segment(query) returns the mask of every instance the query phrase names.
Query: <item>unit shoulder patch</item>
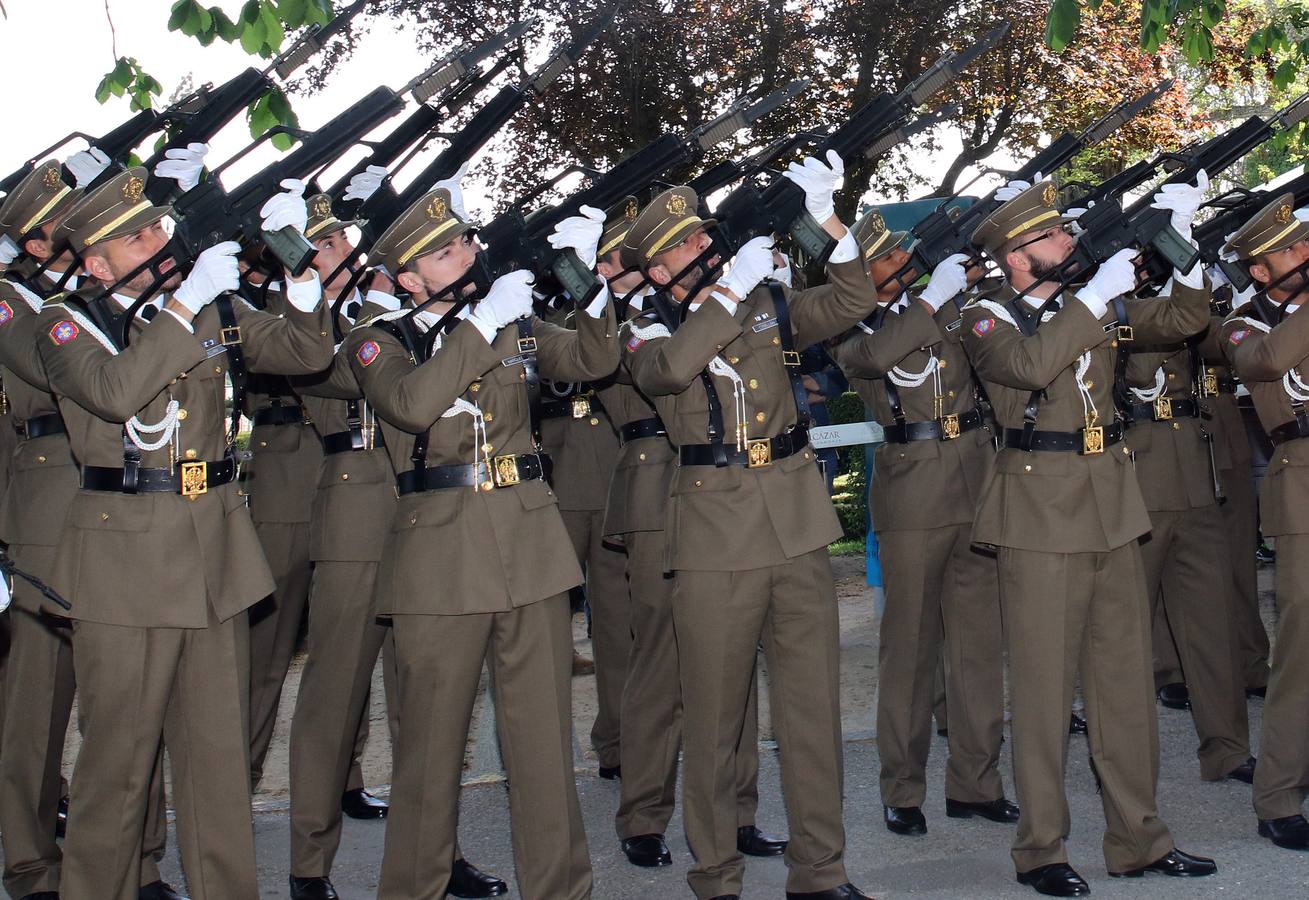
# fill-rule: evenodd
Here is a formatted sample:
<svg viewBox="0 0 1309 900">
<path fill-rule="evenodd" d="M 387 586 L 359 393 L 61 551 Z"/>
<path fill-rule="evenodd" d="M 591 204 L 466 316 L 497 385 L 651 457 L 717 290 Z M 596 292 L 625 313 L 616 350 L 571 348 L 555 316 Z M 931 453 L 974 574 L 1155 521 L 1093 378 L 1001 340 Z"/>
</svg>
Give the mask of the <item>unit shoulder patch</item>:
<svg viewBox="0 0 1309 900">
<path fill-rule="evenodd" d="M 361 344 L 356 353 L 357 358 L 364 367 L 368 366 L 380 355 L 380 346 L 378 342 L 374 340 L 368 340 Z"/>
<path fill-rule="evenodd" d="M 76 338 L 80 332 L 77 326 L 71 320 L 62 320 L 54 325 L 49 332 L 49 337 L 56 346 L 61 346 L 68 343 Z"/>
</svg>

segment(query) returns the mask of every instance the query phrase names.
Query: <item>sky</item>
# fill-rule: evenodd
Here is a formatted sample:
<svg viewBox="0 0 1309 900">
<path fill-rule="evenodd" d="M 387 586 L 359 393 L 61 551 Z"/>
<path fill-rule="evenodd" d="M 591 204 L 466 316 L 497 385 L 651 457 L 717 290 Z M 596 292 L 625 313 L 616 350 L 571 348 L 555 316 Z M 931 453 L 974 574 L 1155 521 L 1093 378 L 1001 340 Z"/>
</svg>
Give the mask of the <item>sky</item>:
<svg viewBox="0 0 1309 900">
<path fill-rule="evenodd" d="M 106 3 L 113 18 L 118 56 L 134 56 L 163 86 L 166 99 L 185 76 L 192 75 L 196 84 L 222 82 L 260 60 L 218 40 L 205 49 L 193 39 L 166 29 L 172 0 L 5 0 L 8 19 L 0 19 L 0 56 L 8 70 L 30 76 L 14 80 L 4 104 L 11 137 L 0 145 L 0 174 L 6 174 L 43 149 L 75 130 L 94 135 L 107 131 L 130 117 L 128 99 L 114 97 L 102 106 L 93 98 L 96 86 L 115 61 L 114 43 L 106 16 Z M 404 22 L 375 22 L 352 59 L 337 69 L 327 87 L 317 95 L 292 97 L 303 128 L 314 128 L 382 82 L 396 89 L 433 62 L 416 51 L 403 32 Z M 250 140 L 244 119 L 236 119 L 213 141 L 209 161 L 212 166 L 244 147 Z M 948 131 L 942 135 L 943 149 L 914 161 L 917 169 L 942 168 L 959 148 L 958 134 Z M 466 201 L 474 216 L 489 214 L 488 185 L 475 182 L 465 185 Z M 229 187 L 273 156 L 270 148 L 234 165 L 223 181 Z M 215 0 L 235 18 L 241 0 Z M 57 153 L 61 157 L 86 145 L 80 139 Z M 378 128 L 382 134 L 405 113 Z M 997 159 L 994 164 L 1007 167 L 1011 162 Z M 983 180 L 977 188 L 995 186 Z M 495 153 L 494 143 L 482 153 Z M 410 171 L 420 170 L 422 157 Z M 875 193 L 865 198 L 876 203 Z"/>
</svg>

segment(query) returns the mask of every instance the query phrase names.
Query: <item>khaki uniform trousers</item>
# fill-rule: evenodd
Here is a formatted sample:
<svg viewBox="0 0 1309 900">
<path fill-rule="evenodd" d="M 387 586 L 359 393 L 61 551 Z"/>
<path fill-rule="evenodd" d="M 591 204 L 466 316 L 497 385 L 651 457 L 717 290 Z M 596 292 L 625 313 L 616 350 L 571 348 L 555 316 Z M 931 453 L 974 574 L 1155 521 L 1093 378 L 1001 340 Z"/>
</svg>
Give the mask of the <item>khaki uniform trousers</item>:
<svg viewBox="0 0 1309 900">
<path fill-rule="evenodd" d="M 633 638 L 627 678 L 622 699 L 623 740 L 621 747 L 622 773 L 620 803 L 614 822 L 619 839 L 648 834 L 664 834 L 674 808 L 679 753 L 682 739 L 682 702 L 672 604 L 674 580 L 663 572 L 665 540 L 663 531 L 631 532 L 624 536 Z M 754 825 L 758 802 L 758 680 L 752 677 L 736 758 L 737 827 Z"/>
<path fill-rule="evenodd" d="M 36 892 L 59 892 L 62 852 L 56 839 L 55 826 L 58 804 L 68 791 L 60 766 L 75 690 L 70 622 L 13 605 L 8 612 L 12 626 L 13 643 L 7 670 L 12 677 L 6 682 L 4 709 L 13 711 L 12 721 L 6 722 L 0 747 L 0 835 L 4 851 L 4 888 L 17 899 Z M 140 883 L 144 885 L 160 880 L 157 864 L 167 849 L 162 767 L 158 762 L 151 781 L 146 830 L 143 839 Z M 41 578 L 50 568 L 55 548 L 40 546 L 11 546 L 10 553 L 20 567 Z M 15 587 L 20 592 L 35 592 L 22 580 Z"/>
<path fill-rule="evenodd" d="M 597 690 L 597 716 L 591 732 L 591 742 L 602 767 L 611 768 L 620 765 L 621 708 L 632 643 L 632 629 L 626 601 L 625 561 L 622 553 L 612 549 L 603 542 L 604 510 L 559 510 L 586 578 L 585 591 L 591 610 L 591 626 Z"/>
<path fill-rule="evenodd" d="M 484 659 L 489 665 L 500 747 L 508 782 L 511 831 L 520 896 L 526 900 L 583 900 L 591 895 L 592 873 L 574 777 L 571 689 L 572 644 L 567 593 L 501 613 L 454 615 L 394 615 L 393 620 L 401 727 L 395 756 L 391 811 L 388 817 L 379 900 L 439 900 L 444 897 L 456 851 L 455 842 L 461 778 L 467 736 Z"/>
<path fill-rule="evenodd" d="M 843 763 L 839 691 L 839 621 L 832 572 L 825 547 L 780 564 L 739 572 L 678 570 L 672 602 L 682 684 L 684 757 L 683 804 L 688 842 L 696 861 L 688 874 L 688 883 L 700 899 L 741 892 L 745 859 L 737 850 L 737 748 L 741 741 L 750 683 L 755 673 L 757 645 L 762 636 L 770 684 L 770 713 L 779 748 L 783 791 L 791 838 L 784 857 L 788 866 L 787 890 L 797 892 L 823 891 L 849 882 L 843 862 L 845 839 L 842 812 Z"/>
<path fill-rule="evenodd" d="M 372 676 L 379 652 L 383 653 L 383 676 L 392 746 L 398 745 L 398 731 L 394 647 L 390 629 L 378 623 L 372 601 L 378 568 L 376 561 L 317 561 L 312 576 L 307 659 L 301 677 L 290 733 L 291 874 L 300 878 L 329 876 L 340 841 L 342 820 L 341 799 L 343 792 L 364 787 L 359 762 L 368 733 L 368 702 Z"/>
<path fill-rule="evenodd" d="M 1246 702 L 1229 609 L 1231 601 L 1227 588 L 1231 580 L 1225 528 L 1220 511 L 1215 505 L 1182 511 L 1150 511 L 1152 533 L 1140 547 L 1151 605 L 1162 603 L 1173 643 L 1180 657 L 1183 678 L 1190 690 L 1192 716 L 1200 742 L 1198 753 L 1202 779 L 1218 780 L 1250 757 Z"/>
<path fill-rule="evenodd" d="M 202 629 L 136 628 L 75 621 L 72 638 L 83 742 L 73 778 L 60 895 L 63 900 L 136 900 L 142 879 L 142 837 L 149 815 L 150 780 L 157 769 L 161 734 L 168 748 L 180 855 L 191 900 L 258 900 L 248 763 L 248 626 L 244 614 L 219 623 L 210 611 L 209 625 Z"/>
<path fill-rule="evenodd" d="M 926 795 L 925 768 L 931 742 L 938 660 L 945 661 L 949 751 L 944 795 L 963 802 L 987 802 L 1005 796 L 999 768 L 1004 708 L 1003 665 L 999 600 L 995 559 L 970 548 L 971 523 L 926 530 L 886 531 L 878 536 L 887 600 L 880 627 L 877 743 L 881 764 L 880 787 L 884 806 L 921 807 Z"/>
<path fill-rule="evenodd" d="M 1309 534 L 1278 534 L 1276 538 L 1276 592 L 1279 615 L 1273 649 L 1273 661 L 1262 718 L 1259 762 L 1255 774 L 1253 800 L 1256 813 L 1260 819 L 1274 819 L 1300 814 L 1309 789 L 1309 555 Z"/>
<path fill-rule="evenodd" d="M 302 619 L 307 606 L 311 574 L 309 551 L 309 523 L 283 523 L 255 522 L 255 528 L 276 585 L 274 592 L 249 610 L 251 745 L 251 786 L 258 786 L 275 727 L 283 685 L 294 653 Z"/>
<path fill-rule="evenodd" d="M 1068 739 L 1068 719 L 1079 669 L 1092 756 L 1100 776 L 1106 825 L 1103 852 L 1109 871 L 1122 871 L 1150 864 L 1173 849 L 1173 839 L 1157 812 L 1155 800 L 1159 753 L 1156 714 L 1152 686 L 1149 607 L 1138 544 L 1133 542 L 1111 551 L 1068 554 L 1000 548 L 998 555 L 1004 634 L 1009 663 L 1015 781 L 1021 811 L 1012 857 L 1018 872 L 1067 861 L 1065 844 L 1071 824 L 1064 785 Z"/>
</svg>

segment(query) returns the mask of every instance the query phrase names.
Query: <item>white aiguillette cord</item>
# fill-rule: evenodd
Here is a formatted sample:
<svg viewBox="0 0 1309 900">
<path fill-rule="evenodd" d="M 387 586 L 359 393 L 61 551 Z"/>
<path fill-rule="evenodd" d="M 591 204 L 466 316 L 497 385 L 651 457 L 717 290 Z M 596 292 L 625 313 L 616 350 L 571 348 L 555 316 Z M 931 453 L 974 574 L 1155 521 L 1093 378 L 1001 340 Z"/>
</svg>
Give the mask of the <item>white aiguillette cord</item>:
<svg viewBox="0 0 1309 900">
<path fill-rule="evenodd" d="M 733 386 L 734 410 L 736 421 L 736 449 L 739 453 L 744 449 L 748 438 L 747 431 L 748 411 L 746 406 L 744 381 L 737 371 L 719 356 L 714 356 L 707 366 L 712 374 L 729 379 Z M 632 323 L 630 331 L 639 340 L 643 341 L 670 336 L 670 332 L 663 324 L 655 323 L 643 328 Z"/>
<path fill-rule="evenodd" d="M 1138 400 L 1149 403 L 1158 399 L 1164 393 L 1165 379 L 1165 373 L 1162 366 L 1156 370 L 1155 377 L 1155 382 L 1153 388 L 1147 388 L 1143 389 L 1135 388 L 1130 389 L 1132 394 L 1136 396 Z"/>
</svg>

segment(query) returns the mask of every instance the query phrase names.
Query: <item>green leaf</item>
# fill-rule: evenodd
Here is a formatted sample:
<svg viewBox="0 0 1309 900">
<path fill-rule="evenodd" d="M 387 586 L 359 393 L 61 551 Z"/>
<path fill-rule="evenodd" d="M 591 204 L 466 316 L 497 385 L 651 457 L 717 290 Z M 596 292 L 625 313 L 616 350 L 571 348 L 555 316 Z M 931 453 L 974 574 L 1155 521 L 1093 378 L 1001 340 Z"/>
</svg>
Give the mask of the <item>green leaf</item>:
<svg viewBox="0 0 1309 900">
<path fill-rule="evenodd" d="M 284 92 L 279 88 L 274 87 L 267 95 L 268 107 L 270 112 L 278 122 L 285 124 L 292 124 L 296 118 L 289 101 Z"/>
<path fill-rule="evenodd" d="M 167 26 L 169 31 L 176 31 L 180 30 L 188 15 L 191 7 L 195 0 L 177 0 L 171 8 L 171 13 Z"/>
<path fill-rule="evenodd" d="M 1061 51 L 1072 39 L 1077 30 L 1080 20 L 1080 8 L 1078 0 L 1054 0 L 1047 20 L 1045 42 L 1055 52 Z"/>
<path fill-rule="evenodd" d="M 291 135 L 283 133 L 277 133 L 270 139 L 270 143 L 277 149 L 283 152 L 287 151 L 295 144 L 295 140 Z"/>
<path fill-rule="evenodd" d="M 199 24 L 200 31 L 203 33 L 211 31 L 213 24 L 213 16 L 211 12 L 200 4 L 198 0 L 194 4 Z"/>
<path fill-rule="evenodd" d="M 265 27 L 265 34 L 264 41 L 269 50 L 274 53 L 280 48 L 285 36 L 285 32 L 281 21 L 270 2 L 263 7 L 263 11 L 261 17 Z"/>
<path fill-rule="evenodd" d="M 331 0 L 309 0 L 305 21 L 305 25 L 326 25 L 335 16 L 331 4 Z"/>
<path fill-rule="evenodd" d="M 1288 59 L 1284 61 L 1279 65 L 1274 74 L 1273 79 L 1274 84 L 1278 89 L 1285 90 L 1293 84 L 1298 73 L 1298 64 L 1293 60 Z"/>
<path fill-rule="evenodd" d="M 238 39 L 240 35 L 240 26 L 231 20 L 223 10 L 218 7 L 211 7 L 210 11 L 215 28 L 216 34 L 226 42 L 230 43 Z"/>
<path fill-rule="evenodd" d="M 266 28 L 261 14 L 252 22 L 244 24 L 240 37 L 242 48 L 248 53 L 252 55 L 258 54 L 265 45 Z"/>
<path fill-rule="evenodd" d="M 107 102 L 111 93 L 111 77 L 108 73 L 100 81 L 95 91 L 95 97 L 98 103 L 103 104 Z"/>
<path fill-rule="evenodd" d="M 308 0 L 278 0 L 277 7 L 277 13 L 287 28 L 298 28 L 305 24 L 308 13 Z"/>
</svg>

